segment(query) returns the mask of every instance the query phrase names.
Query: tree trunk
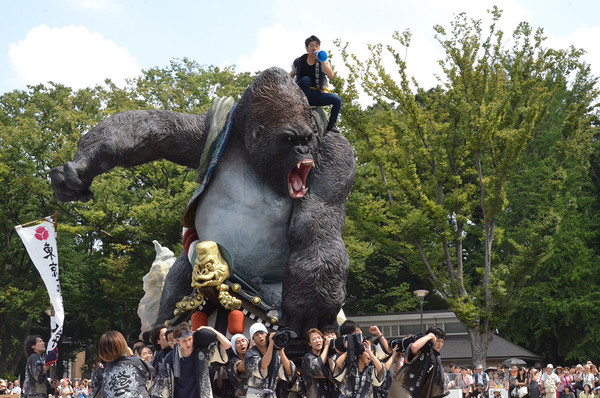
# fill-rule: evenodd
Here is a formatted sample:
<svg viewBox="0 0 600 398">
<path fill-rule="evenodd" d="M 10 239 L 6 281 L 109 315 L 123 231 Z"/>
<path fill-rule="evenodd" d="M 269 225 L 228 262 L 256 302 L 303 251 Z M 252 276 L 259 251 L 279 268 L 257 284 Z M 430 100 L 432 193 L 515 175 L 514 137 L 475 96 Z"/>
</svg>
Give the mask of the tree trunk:
<svg viewBox="0 0 600 398">
<path fill-rule="evenodd" d="M 482 331 L 478 328 L 466 328 L 469 336 L 472 353 L 472 363 L 473 367 L 478 365 L 482 365 L 484 369 L 487 367 L 486 360 L 487 352 L 489 344 L 492 336 L 491 331 L 488 330 Z"/>
<path fill-rule="evenodd" d="M 17 350 L 10 367 L 9 373 L 15 375 L 17 371 L 18 366 L 25 352 L 25 351 L 21 344 L 21 348 Z M 24 343 L 26 337 L 30 334 L 32 325 L 32 319 L 28 318 L 27 322 L 23 330 L 21 338 L 21 342 Z"/>
</svg>

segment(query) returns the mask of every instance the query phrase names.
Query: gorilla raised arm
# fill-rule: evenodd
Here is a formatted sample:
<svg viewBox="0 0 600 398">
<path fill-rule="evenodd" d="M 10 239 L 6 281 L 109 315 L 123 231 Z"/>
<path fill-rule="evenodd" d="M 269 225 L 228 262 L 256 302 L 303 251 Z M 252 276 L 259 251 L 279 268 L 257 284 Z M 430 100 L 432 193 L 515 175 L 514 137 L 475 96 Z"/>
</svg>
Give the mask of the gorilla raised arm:
<svg viewBox="0 0 600 398">
<path fill-rule="evenodd" d="M 105 119 L 81 138 L 73 161 L 51 170 L 52 187 L 58 200 L 63 202 L 74 201 L 88 201 L 94 196 L 89 187 L 95 177 L 117 166 L 130 167 L 161 159 L 165 159 L 187 167 L 196 168 L 206 139 L 205 130 L 206 114 L 196 115 L 157 110 L 140 110 L 117 113 Z"/>
</svg>

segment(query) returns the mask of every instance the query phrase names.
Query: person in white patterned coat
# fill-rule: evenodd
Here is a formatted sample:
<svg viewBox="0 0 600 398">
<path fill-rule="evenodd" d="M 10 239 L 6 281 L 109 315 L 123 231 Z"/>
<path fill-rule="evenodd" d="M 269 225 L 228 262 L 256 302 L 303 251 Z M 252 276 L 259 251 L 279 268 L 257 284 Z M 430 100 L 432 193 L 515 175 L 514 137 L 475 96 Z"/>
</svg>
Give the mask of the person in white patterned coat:
<svg viewBox="0 0 600 398">
<path fill-rule="evenodd" d="M 284 348 L 277 349 L 273 340 L 274 333 L 268 334 L 265 326 L 260 323 L 254 323 L 250 329 L 250 335 L 255 345 L 246 351 L 244 363 L 248 379 L 248 388 L 246 398 L 270 398 L 275 397 L 275 390 L 278 377 L 283 380 L 290 381 L 295 372 L 295 365 L 286 357 Z"/>
<path fill-rule="evenodd" d="M 229 359 L 225 351 L 231 347 L 231 342 L 222 334 L 209 326 L 202 326 L 193 332 L 189 324 L 185 322 L 176 326 L 173 332 L 173 336 L 177 342 L 176 346 L 165 358 L 160 370 L 152 387 L 152 398 L 213 398 L 210 376 L 209 372 L 211 364 L 216 363 L 224 364 Z"/>
</svg>

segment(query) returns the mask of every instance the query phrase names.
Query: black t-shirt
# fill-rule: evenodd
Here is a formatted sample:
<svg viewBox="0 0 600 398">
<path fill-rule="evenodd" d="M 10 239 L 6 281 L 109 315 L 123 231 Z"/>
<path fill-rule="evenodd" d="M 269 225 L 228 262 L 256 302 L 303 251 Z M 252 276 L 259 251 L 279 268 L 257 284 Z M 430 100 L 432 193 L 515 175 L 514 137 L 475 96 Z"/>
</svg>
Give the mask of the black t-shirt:
<svg viewBox="0 0 600 398">
<path fill-rule="evenodd" d="M 304 54 L 296 59 L 293 64 L 296 75 L 296 81 L 300 80 L 302 77 L 307 76 L 311 79 L 311 87 L 316 87 L 320 89 L 327 86 L 327 77 L 320 64 L 317 60 L 314 65 L 309 65 L 307 62 L 308 54 Z M 317 68 L 319 68 L 319 75 L 320 85 L 317 84 L 316 71 Z"/>
<path fill-rule="evenodd" d="M 196 380 L 194 354 L 189 356 L 180 358 L 180 377 L 175 378 L 175 398 L 186 398 L 198 396 Z"/>
<path fill-rule="evenodd" d="M 298 79 L 302 77 L 306 76 L 310 77 L 311 81 L 311 86 L 316 87 L 315 69 L 318 65 L 318 61 L 317 63 L 316 60 L 314 65 L 309 65 L 307 62 L 307 58 L 308 54 L 306 54 L 302 56 L 301 55 L 299 64 Z"/>
</svg>

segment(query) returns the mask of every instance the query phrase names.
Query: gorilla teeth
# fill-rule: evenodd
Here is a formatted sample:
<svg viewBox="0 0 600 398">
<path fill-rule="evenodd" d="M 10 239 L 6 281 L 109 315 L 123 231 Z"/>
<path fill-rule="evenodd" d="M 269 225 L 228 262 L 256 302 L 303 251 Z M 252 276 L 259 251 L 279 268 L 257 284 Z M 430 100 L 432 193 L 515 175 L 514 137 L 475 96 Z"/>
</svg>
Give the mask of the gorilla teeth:
<svg viewBox="0 0 600 398">
<path fill-rule="evenodd" d="M 311 159 L 304 159 L 297 163 L 288 176 L 288 190 L 289 194 L 292 198 L 296 199 L 304 197 L 308 190 L 305 184 L 307 176 L 315 162 Z"/>
</svg>

